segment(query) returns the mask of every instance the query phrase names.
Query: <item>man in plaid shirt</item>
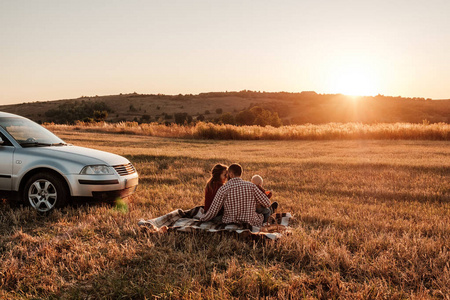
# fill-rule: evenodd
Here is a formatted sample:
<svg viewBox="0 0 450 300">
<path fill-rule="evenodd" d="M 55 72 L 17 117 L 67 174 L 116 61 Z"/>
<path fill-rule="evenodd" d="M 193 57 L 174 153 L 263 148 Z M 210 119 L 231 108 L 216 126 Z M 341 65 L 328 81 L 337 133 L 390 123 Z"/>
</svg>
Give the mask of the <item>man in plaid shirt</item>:
<svg viewBox="0 0 450 300">
<path fill-rule="evenodd" d="M 256 185 L 241 178 L 242 168 L 239 164 L 232 164 L 228 169 L 228 177 L 229 179 L 226 184 L 219 188 L 208 211 L 200 220 L 203 221 L 208 221 L 215 217 L 223 206 L 224 210 L 222 221 L 224 223 L 247 223 L 253 226 L 261 227 L 263 224 L 263 215 L 256 213 L 256 204 L 258 203 L 264 207 L 270 207 L 270 200 Z"/>
</svg>

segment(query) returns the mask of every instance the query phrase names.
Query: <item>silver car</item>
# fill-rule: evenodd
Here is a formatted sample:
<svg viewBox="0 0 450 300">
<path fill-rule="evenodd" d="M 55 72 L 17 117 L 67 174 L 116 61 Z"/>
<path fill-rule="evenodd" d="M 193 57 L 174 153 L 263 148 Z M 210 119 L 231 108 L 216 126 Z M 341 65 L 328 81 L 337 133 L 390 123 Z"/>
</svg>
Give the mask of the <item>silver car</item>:
<svg viewBox="0 0 450 300">
<path fill-rule="evenodd" d="M 138 175 L 133 165 L 125 157 L 97 150 L 74 146 L 66 143 L 48 130 L 28 119 L 17 115 L 0 112 L 0 191 L 18 192 L 19 197 L 39 212 L 48 212 L 67 203 L 71 197 L 93 197 L 110 198 L 125 197 L 134 193 L 138 184 Z"/>
</svg>

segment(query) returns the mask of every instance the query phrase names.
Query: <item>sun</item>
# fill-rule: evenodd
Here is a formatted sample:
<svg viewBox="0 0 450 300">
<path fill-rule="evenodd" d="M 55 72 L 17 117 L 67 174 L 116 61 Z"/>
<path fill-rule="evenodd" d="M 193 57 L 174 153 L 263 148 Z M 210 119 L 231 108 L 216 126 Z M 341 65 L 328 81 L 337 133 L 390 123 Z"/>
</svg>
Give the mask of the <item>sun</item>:
<svg viewBox="0 0 450 300">
<path fill-rule="evenodd" d="M 347 62 L 335 67 L 330 74 L 330 89 L 335 93 L 339 93 L 354 96 L 372 96 L 377 94 L 379 90 L 378 83 L 379 82 L 375 67 L 369 63 L 364 63 L 357 61 L 359 62 Z"/>
</svg>

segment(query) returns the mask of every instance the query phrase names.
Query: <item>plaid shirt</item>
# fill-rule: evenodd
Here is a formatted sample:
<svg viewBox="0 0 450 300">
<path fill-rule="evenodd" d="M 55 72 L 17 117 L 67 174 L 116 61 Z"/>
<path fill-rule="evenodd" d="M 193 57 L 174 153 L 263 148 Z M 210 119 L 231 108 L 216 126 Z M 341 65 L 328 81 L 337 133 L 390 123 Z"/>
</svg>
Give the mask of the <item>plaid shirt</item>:
<svg viewBox="0 0 450 300">
<path fill-rule="evenodd" d="M 257 203 L 265 207 L 270 207 L 270 201 L 266 195 L 254 184 L 237 177 L 231 179 L 218 190 L 208 211 L 200 220 L 203 221 L 208 221 L 215 217 L 222 207 L 224 208 L 223 223 L 247 223 L 253 226 L 261 227 L 263 222 L 263 215 L 256 213 L 256 205 Z"/>
</svg>

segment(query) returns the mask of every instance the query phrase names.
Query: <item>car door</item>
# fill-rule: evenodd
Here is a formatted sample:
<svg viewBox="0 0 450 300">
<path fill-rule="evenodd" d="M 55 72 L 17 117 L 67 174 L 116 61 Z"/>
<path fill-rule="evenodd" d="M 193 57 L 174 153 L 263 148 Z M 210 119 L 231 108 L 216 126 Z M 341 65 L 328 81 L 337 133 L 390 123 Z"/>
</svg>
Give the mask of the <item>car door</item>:
<svg viewBox="0 0 450 300">
<path fill-rule="evenodd" d="M 13 164 L 14 152 L 15 148 L 14 147 L 4 135 L 0 131 L 0 138 L 2 142 L 0 142 L 0 190 L 10 191 L 12 186 L 12 176 Z"/>
</svg>

